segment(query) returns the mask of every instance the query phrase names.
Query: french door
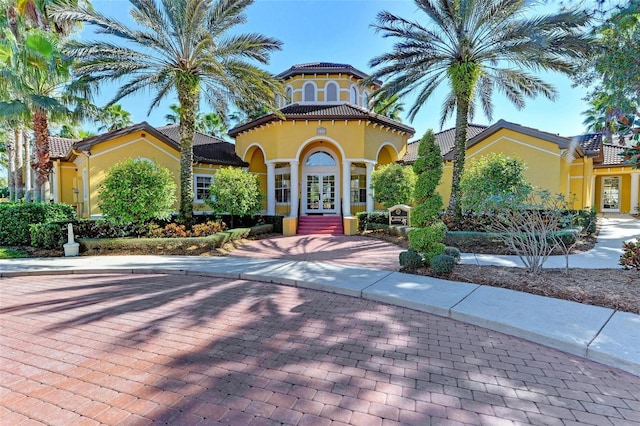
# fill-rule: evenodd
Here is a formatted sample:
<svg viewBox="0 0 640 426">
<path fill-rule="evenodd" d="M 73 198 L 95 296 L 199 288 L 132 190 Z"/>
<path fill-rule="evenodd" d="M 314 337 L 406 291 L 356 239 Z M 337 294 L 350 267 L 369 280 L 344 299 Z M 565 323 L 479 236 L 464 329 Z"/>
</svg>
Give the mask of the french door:
<svg viewBox="0 0 640 426">
<path fill-rule="evenodd" d="M 310 214 L 337 214 L 336 199 L 336 183 L 337 179 L 335 174 L 306 174 L 304 201 L 305 213 Z"/>
<path fill-rule="evenodd" d="M 602 177 L 602 211 L 618 212 L 620 208 L 620 179 L 619 175 L 614 177 Z"/>
</svg>

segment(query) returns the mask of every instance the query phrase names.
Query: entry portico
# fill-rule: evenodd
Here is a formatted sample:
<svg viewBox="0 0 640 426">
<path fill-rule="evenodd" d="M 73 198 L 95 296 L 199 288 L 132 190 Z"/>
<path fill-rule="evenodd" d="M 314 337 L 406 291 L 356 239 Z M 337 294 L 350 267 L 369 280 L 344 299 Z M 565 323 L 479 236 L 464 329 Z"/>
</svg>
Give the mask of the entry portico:
<svg viewBox="0 0 640 426">
<path fill-rule="evenodd" d="M 268 114 L 231 130 L 230 135 L 236 139 L 236 152 L 250 165 L 248 170 L 259 175 L 263 191 L 267 194 L 264 208 L 268 214 L 280 214 L 286 216 L 284 234 L 295 234 L 299 216 L 342 216 L 346 234 L 355 233 L 355 219 L 351 216 L 358 212 L 374 210 L 375 204 L 370 186 L 372 172 L 376 166 L 398 161 L 405 153 L 408 140 L 415 132 L 412 128 L 394 120 L 374 113 L 367 109 L 367 94 L 376 89 L 376 83 L 369 86 L 360 85 L 366 75 L 348 65 L 324 63 L 296 65 L 282 75 L 289 98 L 281 100 L 280 114 Z"/>
</svg>

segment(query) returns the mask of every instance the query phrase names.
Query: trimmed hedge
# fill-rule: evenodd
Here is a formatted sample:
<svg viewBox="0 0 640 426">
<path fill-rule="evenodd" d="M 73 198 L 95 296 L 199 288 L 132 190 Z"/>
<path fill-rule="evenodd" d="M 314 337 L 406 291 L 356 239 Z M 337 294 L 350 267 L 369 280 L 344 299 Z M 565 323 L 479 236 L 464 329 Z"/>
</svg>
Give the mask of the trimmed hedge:
<svg viewBox="0 0 640 426">
<path fill-rule="evenodd" d="M 443 241 L 446 245 L 456 247 L 468 247 L 476 245 L 502 247 L 506 247 L 503 240 L 503 234 L 492 232 L 458 231 L 448 231 L 445 236 Z M 556 233 L 563 241 L 568 246 L 572 245 L 578 237 L 578 229 L 566 229 Z"/>
<path fill-rule="evenodd" d="M 64 204 L 46 203 L 0 203 L 0 245 L 7 246 L 27 246 L 31 244 L 31 235 L 29 227 L 30 225 L 54 222 L 66 222 L 75 220 L 76 214 L 72 206 Z"/>
<path fill-rule="evenodd" d="M 359 231 L 364 231 L 370 229 L 377 229 L 371 226 L 375 224 L 389 225 L 389 215 L 388 211 L 376 211 L 374 212 L 360 212 L 356 214 L 358 222 Z"/>
<path fill-rule="evenodd" d="M 409 226 L 395 225 L 382 224 L 376 223 L 372 223 L 368 225 L 368 229 L 371 230 L 383 231 L 385 233 L 394 236 L 408 236 L 409 232 L 415 228 Z"/>
<path fill-rule="evenodd" d="M 104 239 L 86 238 L 79 238 L 77 241 L 80 245 L 81 252 L 90 251 L 100 252 L 114 250 L 130 250 L 161 251 L 167 249 L 171 250 L 176 249 L 213 249 L 221 247 L 227 242 L 246 238 L 251 232 L 253 228 L 236 228 L 205 237 L 171 238 L 108 238 Z"/>
</svg>

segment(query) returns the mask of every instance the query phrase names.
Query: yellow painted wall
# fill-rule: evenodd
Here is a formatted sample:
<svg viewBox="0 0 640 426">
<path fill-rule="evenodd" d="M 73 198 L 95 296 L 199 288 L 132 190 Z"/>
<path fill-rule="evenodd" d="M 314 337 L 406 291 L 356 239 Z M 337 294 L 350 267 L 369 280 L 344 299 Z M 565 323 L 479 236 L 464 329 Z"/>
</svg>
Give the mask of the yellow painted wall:
<svg viewBox="0 0 640 426">
<path fill-rule="evenodd" d="M 360 80 L 350 75 L 344 74 L 325 73 L 323 74 L 312 74 L 296 75 L 289 78 L 284 82 L 285 87 L 291 86 L 293 90 L 293 96 L 292 103 L 297 103 L 302 102 L 302 89 L 305 83 L 310 81 L 316 84 L 317 89 L 317 101 L 321 102 L 325 100 L 325 95 L 324 90 L 328 82 L 333 82 L 337 84 L 339 88 L 338 97 L 339 101 L 346 102 L 350 101 L 350 95 L 349 91 L 352 85 L 357 85 L 360 95 L 366 90 L 370 93 L 374 91 L 376 86 L 370 85 L 366 87 L 359 86 Z"/>
</svg>

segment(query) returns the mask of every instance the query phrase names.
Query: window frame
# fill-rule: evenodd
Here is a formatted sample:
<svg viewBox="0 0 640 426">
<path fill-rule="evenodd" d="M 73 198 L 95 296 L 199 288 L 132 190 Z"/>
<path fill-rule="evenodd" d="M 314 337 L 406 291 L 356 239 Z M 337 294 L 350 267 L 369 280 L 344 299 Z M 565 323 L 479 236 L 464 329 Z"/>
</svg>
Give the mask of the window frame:
<svg viewBox="0 0 640 426">
<path fill-rule="evenodd" d="M 194 194 L 194 203 L 203 204 L 207 201 L 207 199 L 201 198 L 199 196 L 198 178 L 209 178 L 209 184 L 206 189 L 207 191 L 214 183 L 215 178 L 214 175 L 206 174 L 194 174 L 193 190 Z M 213 199 L 209 196 L 208 200 Z"/>
</svg>

